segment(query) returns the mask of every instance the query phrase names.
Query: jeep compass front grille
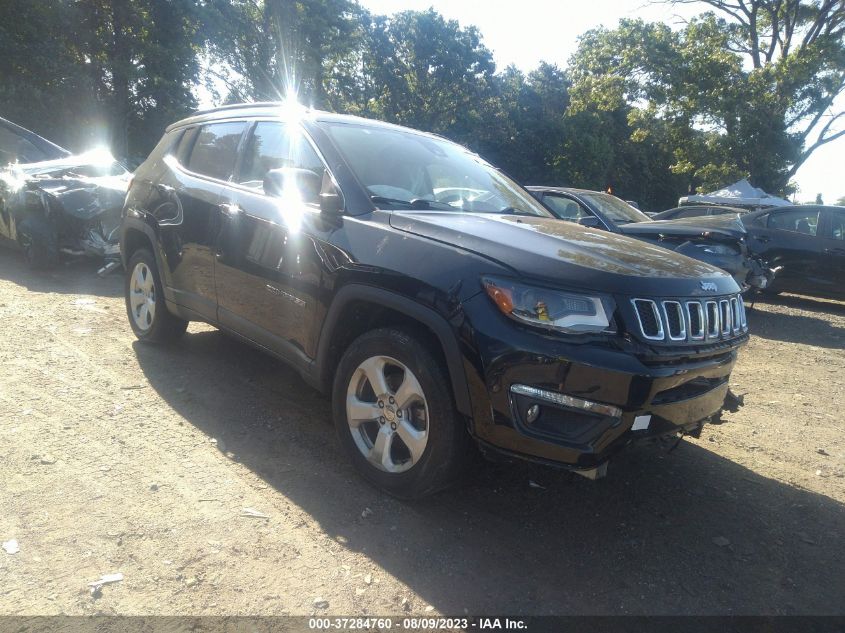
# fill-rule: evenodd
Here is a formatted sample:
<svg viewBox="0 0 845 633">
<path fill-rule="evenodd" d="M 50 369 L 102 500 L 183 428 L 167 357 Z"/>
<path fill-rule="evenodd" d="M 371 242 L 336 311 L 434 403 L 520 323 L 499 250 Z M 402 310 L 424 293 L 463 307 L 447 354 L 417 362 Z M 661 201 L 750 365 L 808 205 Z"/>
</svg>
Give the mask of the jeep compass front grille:
<svg viewBox="0 0 845 633">
<path fill-rule="evenodd" d="M 631 300 L 636 316 L 640 334 L 647 340 L 656 341 L 691 342 L 726 340 L 747 331 L 746 315 L 741 295 L 711 300 L 656 300 L 636 298 Z"/>
</svg>

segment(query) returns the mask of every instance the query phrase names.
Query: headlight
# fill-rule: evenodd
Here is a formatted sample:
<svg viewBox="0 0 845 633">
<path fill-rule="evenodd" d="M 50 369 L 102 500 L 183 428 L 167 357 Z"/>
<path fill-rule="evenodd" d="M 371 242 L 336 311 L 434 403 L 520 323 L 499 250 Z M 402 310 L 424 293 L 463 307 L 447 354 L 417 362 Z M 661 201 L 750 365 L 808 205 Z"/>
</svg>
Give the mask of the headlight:
<svg viewBox="0 0 845 633">
<path fill-rule="evenodd" d="M 728 245 L 716 244 L 697 244 L 696 247 L 703 250 L 708 253 L 723 255 L 734 255 L 738 254 L 738 250 Z"/>
<path fill-rule="evenodd" d="M 482 282 L 487 294 L 504 314 L 521 322 L 571 333 L 609 333 L 615 331 L 611 318 L 614 309 L 612 300 L 608 298 L 578 294 L 532 286 L 508 280 L 485 277 Z"/>
</svg>

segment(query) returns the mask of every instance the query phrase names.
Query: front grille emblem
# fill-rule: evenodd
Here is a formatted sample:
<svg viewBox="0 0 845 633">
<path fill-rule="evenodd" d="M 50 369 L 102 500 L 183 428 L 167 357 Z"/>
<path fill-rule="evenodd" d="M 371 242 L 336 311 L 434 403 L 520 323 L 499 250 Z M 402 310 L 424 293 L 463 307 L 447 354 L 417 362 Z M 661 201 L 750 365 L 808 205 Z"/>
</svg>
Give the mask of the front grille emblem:
<svg viewBox="0 0 845 633">
<path fill-rule="evenodd" d="M 716 284 L 712 282 L 701 281 L 700 284 L 701 290 L 705 291 L 716 292 L 717 288 Z"/>
</svg>

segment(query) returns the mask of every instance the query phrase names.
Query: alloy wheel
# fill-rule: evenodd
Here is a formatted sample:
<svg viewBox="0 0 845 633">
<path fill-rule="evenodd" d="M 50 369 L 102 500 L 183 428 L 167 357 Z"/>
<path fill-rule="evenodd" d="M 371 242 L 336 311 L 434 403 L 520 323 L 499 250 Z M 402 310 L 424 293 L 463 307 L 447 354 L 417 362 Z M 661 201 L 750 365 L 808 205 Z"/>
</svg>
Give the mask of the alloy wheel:
<svg viewBox="0 0 845 633">
<path fill-rule="evenodd" d="M 421 459 L 428 442 L 429 420 L 429 411 L 426 399 L 418 379 L 408 367 L 396 359 L 385 356 L 374 356 L 363 361 L 353 373 L 347 389 L 346 406 L 346 417 L 355 445 L 364 457 L 377 469 L 391 473 L 406 472 Z"/>
<path fill-rule="evenodd" d="M 156 289 L 152 271 L 147 264 L 142 261 L 137 263 L 131 274 L 130 289 L 130 306 L 133 319 L 139 329 L 146 331 L 152 327 L 154 321 L 156 308 Z"/>
</svg>

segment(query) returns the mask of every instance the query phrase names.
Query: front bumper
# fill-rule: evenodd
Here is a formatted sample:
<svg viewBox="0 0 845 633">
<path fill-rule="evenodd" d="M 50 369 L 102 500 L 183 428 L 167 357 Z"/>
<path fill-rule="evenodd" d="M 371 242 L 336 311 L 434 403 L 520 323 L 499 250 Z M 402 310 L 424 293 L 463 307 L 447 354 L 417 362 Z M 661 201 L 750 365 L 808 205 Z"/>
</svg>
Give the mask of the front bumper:
<svg viewBox="0 0 845 633">
<path fill-rule="evenodd" d="M 600 339 L 570 343 L 513 325 L 502 316 L 497 321 L 487 320 L 496 330 L 493 337 L 486 336 L 480 348 L 483 380 L 491 415 L 475 415 L 473 432 L 482 445 L 516 456 L 585 470 L 596 468 L 633 440 L 683 431 L 694 432 L 710 417 L 720 412 L 728 392 L 729 378 L 737 358 L 737 349 L 748 337 L 739 337 L 730 345 L 713 348 L 686 349 L 682 356 L 639 356 L 626 349 L 615 348 Z"/>
</svg>

